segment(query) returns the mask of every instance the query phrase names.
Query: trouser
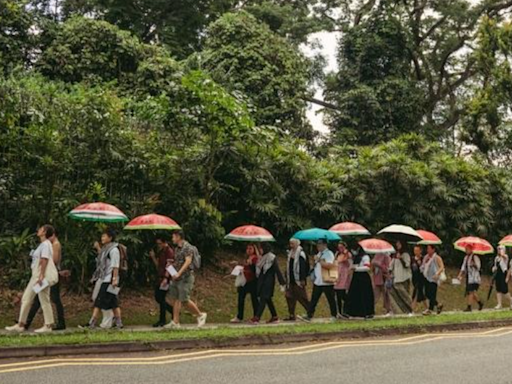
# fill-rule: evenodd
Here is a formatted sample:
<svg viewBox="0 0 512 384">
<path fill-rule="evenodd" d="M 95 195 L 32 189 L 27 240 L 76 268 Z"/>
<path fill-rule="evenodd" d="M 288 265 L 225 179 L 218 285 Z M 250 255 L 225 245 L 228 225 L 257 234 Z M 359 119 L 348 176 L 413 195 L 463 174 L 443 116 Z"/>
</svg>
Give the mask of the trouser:
<svg viewBox="0 0 512 384">
<path fill-rule="evenodd" d="M 173 307 L 169 304 L 167 303 L 166 299 L 167 291 L 162 290 L 160 289 L 160 285 L 159 286 L 155 287 L 154 296 L 155 300 L 159 305 L 159 322 L 161 323 L 165 323 L 166 321 L 166 312 L 170 313 L 172 319 L 173 313 Z"/>
<path fill-rule="evenodd" d="M 257 292 L 257 284 L 256 281 L 249 282 L 244 286 L 237 288 L 238 294 L 238 305 L 237 318 L 242 321 L 244 317 L 245 303 L 246 296 L 249 294 L 251 298 L 251 300 L 253 311 L 253 316 L 256 317 L 258 312 L 259 302 Z"/>
<path fill-rule="evenodd" d="M 404 281 L 406 282 L 394 283 L 392 288 L 390 292 L 391 298 L 392 296 L 393 301 L 401 312 L 406 313 L 412 313 L 412 300 L 409 291 L 410 286 L 409 281 Z"/>
<path fill-rule="evenodd" d="M 45 325 L 50 325 L 54 323 L 54 318 L 51 304 L 50 299 L 50 288 L 48 287 L 36 295 L 37 294 L 33 291 L 33 287 L 36 283 L 38 279 L 38 276 L 32 276 L 26 288 L 22 297 L 20 314 L 19 319 L 19 323 L 26 324 L 30 309 L 33 303 L 36 296 L 38 296 L 40 304 L 42 308 L 44 319 Z"/>
<path fill-rule="evenodd" d="M 50 288 L 50 300 L 55 306 L 57 313 L 57 325 L 60 326 L 65 327 L 65 318 L 64 309 L 63 305 L 61 301 L 60 290 L 60 284 L 59 282 Z M 40 302 L 38 297 L 36 296 L 30 309 L 26 323 L 26 328 L 29 328 L 41 306 Z"/>
<path fill-rule="evenodd" d="M 306 288 L 300 286 L 293 282 L 287 289 L 285 295 L 287 302 L 289 312 L 290 316 L 295 317 L 296 308 L 297 300 L 305 309 L 307 313 L 308 309 L 309 311 L 310 303 L 307 296 Z"/>
<path fill-rule="evenodd" d="M 345 288 L 341 290 L 335 289 L 336 300 L 337 308 L 337 313 L 341 315 L 342 314 L 344 313 L 343 305 L 346 300 L 347 296 Z"/>
<path fill-rule="evenodd" d="M 435 283 L 427 281 L 425 284 L 425 293 L 427 298 L 429 302 L 429 308 L 431 311 L 435 309 L 438 304 L 437 299 L 437 291 L 438 287 L 437 283 Z"/>
<path fill-rule="evenodd" d="M 308 314 L 309 317 L 313 317 L 317 306 L 322 294 L 325 295 L 329 304 L 331 316 L 336 318 L 336 303 L 334 291 L 334 287 L 332 285 L 324 286 L 320 286 L 314 285 L 313 288 L 312 297 Z"/>
<path fill-rule="evenodd" d="M 376 306 L 379 300 L 380 300 L 381 296 L 383 297 L 383 306 L 386 312 L 387 313 L 391 312 L 391 305 L 389 291 L 386 287 L 385 285 L 377 285 L 373 287 L 374 295 L 374 301 Z"/>
<path fill-rule="evenodd" d="M 274 305 L 273 301 L 271 297 L 267 298 L 261 298 L 260 296 L 258 308 L 256 315 L 258 319 L 262 316 L 267 305 L 268 307 L 272 317 L 277 317 L 277 312 Z"/>
</svg>

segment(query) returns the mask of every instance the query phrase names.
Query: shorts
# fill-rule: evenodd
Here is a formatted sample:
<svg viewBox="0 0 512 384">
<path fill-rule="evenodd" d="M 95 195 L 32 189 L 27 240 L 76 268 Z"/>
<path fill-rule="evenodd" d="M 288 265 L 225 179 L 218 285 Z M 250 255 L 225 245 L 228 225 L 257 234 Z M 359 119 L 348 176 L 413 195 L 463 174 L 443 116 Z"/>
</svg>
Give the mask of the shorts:
<svg viewBox="0 0 512 384">
<path fill-rule="evenodd" d="M 119 306 L 118 296 L 107 292 L 108 286 L 109 288 L 110 283 L 102 283 L 100 287 L 99 291 L 94 303 L 94 307 L 99 308 L 103 310 L 108 310 L 118 308 Z"/>
<path fill-rule="evenodd" d="M 472 293 L 473 292 L 477 292 L 479 289 L 479 284 L 467 284 L 466 287 L 466 294 Z"/>
<path fill-rule="evenodd" d="M 188 302 L 190 299 L 191 293 L 193 289 L 194 285 L 195 278 L 193 274 L 190 275 L 181 279 L 177 281 L 173 281 L 169 288 L 169 296 L 171 300 L 183 302 Z"/>
</svg>

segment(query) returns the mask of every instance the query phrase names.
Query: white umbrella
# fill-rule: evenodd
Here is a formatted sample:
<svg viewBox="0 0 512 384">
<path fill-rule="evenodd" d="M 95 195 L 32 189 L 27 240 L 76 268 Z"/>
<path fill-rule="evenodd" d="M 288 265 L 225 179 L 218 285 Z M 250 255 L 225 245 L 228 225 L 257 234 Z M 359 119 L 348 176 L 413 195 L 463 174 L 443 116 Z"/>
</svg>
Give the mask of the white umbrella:
<svg viewBox="0 0 512 384">
<path fill-rule="evenodd" d="M 381 235 L 394 238 L 398 238 L 403 239 L 409 241 L 420 241 L 424 239 L 420 235 L 413 227 L 402 225 L 394 224 L 384 228 L 377 233 Z"/>
</svg>

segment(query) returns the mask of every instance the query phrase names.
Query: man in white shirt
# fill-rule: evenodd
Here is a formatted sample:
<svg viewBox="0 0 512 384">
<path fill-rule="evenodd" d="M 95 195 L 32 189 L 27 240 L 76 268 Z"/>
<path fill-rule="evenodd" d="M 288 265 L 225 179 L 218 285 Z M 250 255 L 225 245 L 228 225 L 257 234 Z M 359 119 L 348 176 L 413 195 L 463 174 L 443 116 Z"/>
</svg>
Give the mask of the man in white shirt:
<svg viewBox="0 0 512 384">
<path fill-rule="evenodd" d="M 325 295 L 328 301 L 332 319 L 335 320 L 337 312 L 334 288 L 334 282 L 324 282 L 322 275 L 322 270 L 336 268 L 334 253 L 328 249 L 327 241 L 323 239 L 317 241 L 317 247 L 318 253 L 315 257 L 314 274 L 314 280 L 312 297 L 309 310 L 307 316 L 301 318 L 306 321 L 310 321 L 313 317 L 318 303 L 323 293 Z"/>
</svg>

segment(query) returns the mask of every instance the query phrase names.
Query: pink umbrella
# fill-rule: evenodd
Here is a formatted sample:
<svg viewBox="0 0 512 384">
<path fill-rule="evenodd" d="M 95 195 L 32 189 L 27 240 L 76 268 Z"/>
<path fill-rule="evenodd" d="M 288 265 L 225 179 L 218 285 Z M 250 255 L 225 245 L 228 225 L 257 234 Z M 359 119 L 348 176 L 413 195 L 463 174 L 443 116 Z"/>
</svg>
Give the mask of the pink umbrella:
<svg viewBox="0 0 512 384">
<path fill-rule="evenodd" d="M 330 229 L 330 231 L 334 232 L 341 236 L 361 236 L 370 235 L 370 231 L 363 226 L 357 223 L 351 222 L 343 222 L 334 225 Z"/>
<path fill-rule="evenodd" d="M 466 246 L 471 246 L 474 253 L 479 255 L 492 254 L 494 250 L 491 244 L 486 240 L 481 238 L 475 237 L 463 237 L 455 242 L 454 245 L 455 249 L 462 251 L 465 251 Z"/>
<path fill-rule="evenodd" d="M 432 232 L 424 230 L 419 229 L 417 231 L 422 238 L 423 240 L 418 242 L 417 244 L 422 245 L 438 245 L 443 244 L 441 240 L 437 235 Z"/>
<path fill-rule="evenodd" d="M 274 242 L 275 240 L 273 236 L 269 231 L 264 228 L 253 225 L 244 225 L 236 228 L 229 233 L 224 239 L 237 241 L 258 242 Z"/>
<path fill-rule="evenodd" d="M 505 246 L 509 247 L 512 246 L 512 235 L 508 235 L 506 236 L 500 240 L 499 244 Z"/>
<path fill-rule="evenodd" d="M 80 205 L 71 211 L 68 215 L 72 218 L 77 220 L 112 223 L 115 222 L 121 222 L 128 221 L 127 216 L 120 210 L 116 207 L 112 205 L 100 202 L 94 202 Z"/>
<path fill-rule="evenodd" d="M 150 214 L 137 217 L 132 220 L 126 225 L 124 229 L 129 230 L 173 230 L 180 229 L 178 223 L 169 217 L 161 215 L 155 214 Z"/>
<path fill-rule="evenodd" d="M 372 239 L 367 239 L 359 241 L 359 245 L 362 247 L 365 252 L 369 254 L 386 253 L 394 253 L 395 251 L 394 247 L 388 242 L 384 240 L 380 239 L 370 238 Z"/>
</svg>

